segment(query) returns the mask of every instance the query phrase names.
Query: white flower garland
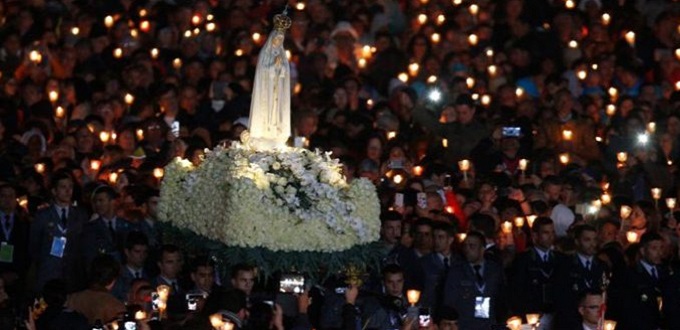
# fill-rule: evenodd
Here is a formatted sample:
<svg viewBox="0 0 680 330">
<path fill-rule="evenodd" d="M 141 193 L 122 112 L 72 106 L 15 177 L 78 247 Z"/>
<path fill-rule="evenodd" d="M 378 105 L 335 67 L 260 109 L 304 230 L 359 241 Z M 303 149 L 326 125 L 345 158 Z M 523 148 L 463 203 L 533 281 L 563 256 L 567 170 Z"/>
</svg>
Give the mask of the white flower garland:
<svg viewBox="0 0 680 330">
<path fill-rule="evenodd" d="M 166 169 L 161 192 L 160 217 L 177 227 L 187 229 L 230 246 L 247 247 L 264 247 L 274 251 L 312 251 L 329 252 L 345 250 L 353 246 L 378 240 L 379 234 L 379 202 L 373 184 L 364 179 L 356 179 L 349 185 L 341 174 L 341 165 L 327 153 L 313 152 L 304 149 L 287 147 L 279 150 L 257 151 L 235 142 L 230 148 L 219 147 L 206 155 L 204 162 L 197 168 L 185 160 L 174 160 Z"/>
</svg>

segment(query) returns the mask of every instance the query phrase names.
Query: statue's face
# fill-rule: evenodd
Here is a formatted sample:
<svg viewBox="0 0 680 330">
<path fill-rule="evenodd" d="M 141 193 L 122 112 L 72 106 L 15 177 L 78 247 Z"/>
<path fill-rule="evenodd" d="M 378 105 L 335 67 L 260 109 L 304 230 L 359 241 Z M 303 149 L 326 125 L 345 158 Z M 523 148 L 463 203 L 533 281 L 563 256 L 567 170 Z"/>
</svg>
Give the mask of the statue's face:
<svg viewBox="0 0 680 330">
<path fill-rule="evenodd" d="M 274 47 L 278 47 L 282 46 L 284 37 L 282 34 L 278 34 L 273 38 L 272 42 L 272 46 Z"/>
</svg>

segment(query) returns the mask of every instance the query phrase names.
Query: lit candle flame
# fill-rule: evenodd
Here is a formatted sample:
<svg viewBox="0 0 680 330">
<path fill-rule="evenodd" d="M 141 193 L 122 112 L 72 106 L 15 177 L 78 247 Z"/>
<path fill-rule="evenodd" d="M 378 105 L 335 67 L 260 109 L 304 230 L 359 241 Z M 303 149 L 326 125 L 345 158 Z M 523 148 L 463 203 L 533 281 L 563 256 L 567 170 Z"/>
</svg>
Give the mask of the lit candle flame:
<svg viewBox="0 0 680 330">
<path fill-rule="evenodd" d="M 459 169 L 464 172 L 470 171 L 471 163 L 469 160 L 465 159 L 458 161 L 458 163 Z"/>
<path fill-rule="evenodd" d="M 502 228 L 502 232 L 505 234 L 509 234 L 512 232 L 513 224 L 509 221 L 504 221 L 501 226 Z"/>
</svg>

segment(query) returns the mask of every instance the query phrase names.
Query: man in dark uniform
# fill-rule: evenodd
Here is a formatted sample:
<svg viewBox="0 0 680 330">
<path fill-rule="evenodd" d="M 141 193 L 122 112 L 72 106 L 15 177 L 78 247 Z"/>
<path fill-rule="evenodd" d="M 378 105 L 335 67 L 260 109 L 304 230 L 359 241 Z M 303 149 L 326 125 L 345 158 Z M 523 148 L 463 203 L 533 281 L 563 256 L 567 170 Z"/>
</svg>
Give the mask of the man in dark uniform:
<svg viewBox="0 0 680 330">
<path fill-rule="evenodd" d="M 424 279 L 422 292 L 420 302 L 420 306 L 429 307 L 435 312 L 439 310 L 443 296 L 444 283 L 451 265 L 454 263 L 452 245 L 455 240 L 455 228 L 451 224 L 440 222 L 433 223 L 433 243 L 434 251 L 421 259 L 423 274 L 422 278 Z"/>
<path fill-rule="evenodd" d="M 547 217 L 538 217 L 531 228 L 533 247 L 518 256 L 513 265 L 510 279 L 511 283 L 511 299 L 514 314 L 523 315 L 530 313 L 537 313 L 542 315 L 540 329 L 550 329 L 554 310 L 554 292 L 556 275 L 555 270 L 559 262 L 565 258 L 563 254 L 552 250 L 555 239 L 555 233 L 553 221 Z"/>
<path fill-rule="evenodd" d="M 558 330 L 563 329 L 573 329 L 578 326 L 580 319 L 578 311 L 578 299 L 586 290 L 600 289 L 602 285 L 602 280 L 603 276 L 607 270 L 604 264 L 595 257 L 597 250 L 597 231 L 593 226 L 587 225 L 579 225 L 574 231 L 576 250 L 575 254 L 564 259 L 564 261 L 559 263 L 556 272 L 556 285 L 555 292 L 559 299 L 555 299 L 555 316 L 554 329 Z"/>
<path fill-rule="evenodd" d="M 463 244 L 463 259 L 451 266 L 445 285 L 443 305 L 454 308 L 460 313 L 459 324 L 460 329 L 490 329 L 492 325 L 496 324 L 504 318 L 503 312 L 505 308 L 503 293 L 503 274 L 502 267 L 497 263 L 485 260 L 484 253 L 485 239 L 484 235 L 478 232 L 469 232 Z"/>
<path fill-rule="evenodd" d="M 29 264 L 28 255 L 29 237 L 30 223 L 28 219 L 28 214 L 22 208 L 18 207 L 16 188 L 9 184 L 0 184 L 0 276 L 5 279 L 6 290 L 12 295 L 22 288 L 26 275 Z"/>
<path fill-rule="evenodd" d="M 663 244 L 663 238 L 657 232 L 649 232 L 642 235 L 640 242 L 640 247 L 641 260 L 627 270 L 620 284 L 616 286 L 621 296 L 617 301 L 620 308 L 617 330 L 646 330 L 667 328 L 661 310 L 675 307 L 666 305 L 663 299 L 663 294 L 666 288 L 672 281 L 667 267 L 662 266 Z"/>
<path fill-rule="evenodd" d="M 52 204 L 38 211 L 31 226 L 29 247 L 31 258 L 36 268 L 36 291 L 40 291 L 45 283 L 52 279 L 62 279 L 67 283 L 68 291 L 73 292 L 83 287 L 84 269 L 82 251 L 82 239 L 83 227 L 87 220 L 86 212 L 77 207 L 72 206 L 72 195 L 75 181 L 69 172 L 63 171 L 54 174 L 51 181 L 51 190 L 54 200 Z"/>
</svg>

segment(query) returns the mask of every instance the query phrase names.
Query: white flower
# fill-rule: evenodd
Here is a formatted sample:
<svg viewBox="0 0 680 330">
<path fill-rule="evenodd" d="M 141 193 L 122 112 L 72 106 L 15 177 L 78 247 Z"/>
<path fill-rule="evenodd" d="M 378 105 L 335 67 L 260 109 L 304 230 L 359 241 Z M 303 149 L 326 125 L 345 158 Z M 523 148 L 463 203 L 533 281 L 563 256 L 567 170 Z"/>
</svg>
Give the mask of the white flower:
<svg viewBox="0 0 680 330">
<path fill-rule="evenodd" d="M 274 162 L 272 165 L 272 169 L 275 170 L 279 170 L 281 168 L 281 164 L 278 162 Z"/>
</svg>

